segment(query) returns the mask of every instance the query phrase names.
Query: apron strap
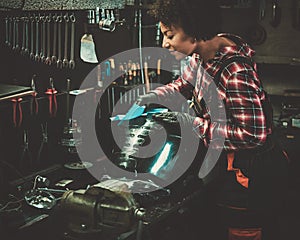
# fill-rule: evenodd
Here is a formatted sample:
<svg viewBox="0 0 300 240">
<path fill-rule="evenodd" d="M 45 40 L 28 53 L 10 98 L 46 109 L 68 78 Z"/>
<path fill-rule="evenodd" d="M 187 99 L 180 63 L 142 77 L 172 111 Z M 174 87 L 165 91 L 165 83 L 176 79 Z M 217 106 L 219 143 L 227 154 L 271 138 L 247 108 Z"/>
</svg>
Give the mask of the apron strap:
<svg viewBox="0 0 300 240">
<path fill-rule="evenodd" d="M 236 168 L 233 167 L 234 156 L 234 152 L 230 152 L 228 153 L 227 154 L 227 162 L 228 166 L 227 167 L 227 171 L 234 171 L 236 176 L 236 180 L 243 186 L 246 188 L 248 188 L 249 184 L 249 178 L 248 178 L 244 175 L 240 169 Z"/>
</svg>

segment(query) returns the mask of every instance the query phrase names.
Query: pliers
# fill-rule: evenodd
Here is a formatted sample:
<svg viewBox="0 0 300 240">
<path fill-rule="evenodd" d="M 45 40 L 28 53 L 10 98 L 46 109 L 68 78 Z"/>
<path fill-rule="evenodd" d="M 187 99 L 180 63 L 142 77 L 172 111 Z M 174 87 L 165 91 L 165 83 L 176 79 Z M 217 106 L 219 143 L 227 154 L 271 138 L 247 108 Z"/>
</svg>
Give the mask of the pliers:
<svg viewBox="0 0 300 240">
<path fill-rule="evenodd" d="M 46 121 L 45 125 L 41 124 L 42 132 L 42 141 L 38 151 L 37 159 L 37 163 L 40 164 L 41 164 L 41 157 L 43 157 L 42 154 L 43 149 L 47 147 L 48 141 L 48 134 L 47 123 Z"/>
<path fill-rule="evenodd" d="M 37 94 L 38 94 L 36 90 L 34 78 L 35 78 L 35 75 L 34 75 L 31 81 L 31 87 L 33 91 L 31 100 L 30 101 L 30 114 L 33 115 L 33 114 L 37 115 L 38 113 L 38 107 Z"/>
<path fill-rule="evenodd" d="M 51 77 L 50 80 L 50 89 L 49 87 L 45 93 L 48 95 L 49 103 L 49 111 L 50 117 L 55 117 L 57 112 L 57 102 L 56 95 L 57 91 L 54 87 L 53 79 Z"/>
<path fill-rule="evenodd" d="M 23 99 L 20 97 L 16 98 L 11 99 L 11 100 L 13 104 L 13 122 L 15 127 L 20 127 L 22 122 L 23 115 L 22 111 L 21 102 Z M 17 122 L 17 118 L 19 114 L 19 119 Z M 17 113 L 17 108 L 19 113 L 18 115 Z"/>
<path fill-rule="evenodd" d="M 25 167 L 26 165 L 30 167 L 31 169 L 33 162 L 33 160 L 32 155 L 29 149 L 28 135 L 28 131 L 26 130 L 24 130 L 23 137 L 23 141 L 22 152 L 20 160 L 20 167 Z M 24 162 L 24 161 L 28 161 L 29 162 Z"/>
</svg>

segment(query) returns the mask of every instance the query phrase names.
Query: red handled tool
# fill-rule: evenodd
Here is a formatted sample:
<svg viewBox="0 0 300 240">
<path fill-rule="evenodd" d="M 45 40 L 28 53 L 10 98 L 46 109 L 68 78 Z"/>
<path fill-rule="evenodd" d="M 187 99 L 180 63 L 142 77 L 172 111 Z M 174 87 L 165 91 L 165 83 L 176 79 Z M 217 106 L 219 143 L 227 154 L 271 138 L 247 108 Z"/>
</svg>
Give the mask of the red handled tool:
<svg viewBox="0 0 300 240">
<path fill-rule="evenodd" d="M 15 127 L 20 127 L 21 125 L 23 116 L 21 103 L 22 99 L 22 98 L 18 97 L 20 98 L 15 98 L 11 99 L 11 100 L 13 104 L 13 122 Z M 19 118 L 19 119 L 16 118 L 20 117 Z"/>
<path fill-rule="evenodd" d="M 49 103 L 49 111 L 50 117 L 55 117 L 57 112 L 57 102 L 56 95 L 57 91 L 54 87 L 53 79 L 51 77 L 50 80 L 50 89 L 49 87 L 45 93 L 48 95 Z"/>
<path fill-rule="evenodd" d="M 31 100 L 30 101 L 30 114 L 33 115 L 33 114 L 37 115 L 38 113 L 38 107 L 37 94 L 38 94 L 36 90 L 35 83 L 34 78 L 35 80 L 35 75 L 34 75 L 31 81 L 31 87 L 33 91 Z"/>
</svg>

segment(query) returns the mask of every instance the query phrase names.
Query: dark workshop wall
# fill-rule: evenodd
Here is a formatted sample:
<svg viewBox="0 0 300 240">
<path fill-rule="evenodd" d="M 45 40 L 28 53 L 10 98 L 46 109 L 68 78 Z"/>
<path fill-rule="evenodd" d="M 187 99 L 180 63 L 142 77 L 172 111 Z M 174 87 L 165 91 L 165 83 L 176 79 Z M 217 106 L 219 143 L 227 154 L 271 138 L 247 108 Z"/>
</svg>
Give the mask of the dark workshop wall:
<svg viewBox="0 0 300 240">
<path fill-rule="evenodd" d="M 13 122 L 13 104 L 9 101 L 5 103 L 1 102 L 0 111 L 0 131 L 1 135 L 0 144 L 0 160 L 10 164 L 11 167 L 7 166 L 3 167 L 8 171 L 9 178 L 15 178 L 21 175 L 11 168 L 16 167 L 22 174 L 26 174 L 44 167 L 49 164 L 62 161 L 62 153 L 59 143 L 61 136 L 67 121 L 67 96 L 66 92 L 67 88 L 67 79 L 71 79 L 71 89 L 77 89 L 90 71 L 95 68 L 97 64 L 86 63 L 80 59 L 80 44 L 82 36 L 87 32 L 92 34 L 94 41 L 96 53 L 99 61 L 100 62 L 116 54 L 129 49 L 137 47 L 137 39 L 133 39 L 134 32 L 137 38 L 137 28 L 133 26 L 136 8 L 130 4 L 124 8 L 124 1 L 98 1 L 96 6 L 112 9 L 123 4 L 119 9 L 120 17 L 120 21 L 126 20 L 118 24 L 113 32 L 107 32 L 100 29 L 97 23 L 84 25 L 87 23 L 88 9 L 85 8 L 92 6 L 84 3 L 77 8 L 68 6 L 58 10 L 57 5 L 53 4 L 56 1 L 50 1 L 52 5 L 43 5 L 44 7 L 37 11 L 36 2 L 35 0 L 32 6 L 25 1 L 27 7 L 24 6 L 23 10 L 18 9 L 20 4 L 8 5 L 9 9 L 3 9 L 0 13 L 1 24 L 0 25 L 0 51 L 1 55 L 0 62 L 0 83 L 12 84 L 30 86 L 31 80 L 35 74 L 35 83 L 38 94 L 39 111 L 37 116 L 31 116 L 30 111 L 31 99 L 25 97 L 21 103 L 23 119 L 20 126 L 16 127 Z M 22 54 L 21 49 L 14 50 L 4 42 L 7 40 L 6 23 L 5 21 L 7 17 L 19 17 L 19 29 L 22 29 L 22 17 L 29 17 L 29 22 L 32 16 L 51 16 L 56 15 L 74 14 L 76 19 L 75 24 L 75 69 L 60 68 L 55 64 L 48 65 L 43 62 L 31 59 L 29 54 Z M 47 124 L 48 128 L 49 142 L 50 147 L 49 154 L 43 165 L 37 165 L 28 170 L 19 162 L 24 148 L 24 130 L 28 133 L 29 147 L 34 159 L 36 158 L 43 135 L 41 124 Z M 144 42 L 144 46 L 154 46 L 156 27 L 151 18 L 145 16 L 145 9 L 143 9 L 143 23 L 148 26 L 143 30 Z M 54 86 L 58 93 L 57 97 L 58 107 L 57 113 L 55 117 L 51 117 L 49 113 L 49 100 L 45 92 L 50 86 L 49 78 L 53 78 Z M 64 31 L 65 27 L 63 21 L 62 26 L 62 48 L 64 48 Z M 51 41 L 53 40 L 54 22 L 51 22 Z M 18 44 L 22 47 L 22 32 L 20 30 Z M 70 105 L 72 105 L 73 97 L 70 97 Z M 70 52 L 70 44 L 68 44 L 68 52 Z M 31 48 L 31 39 L 28 46 Z M 34 46 L 36 42 L 34 33 Z M 28 25 L 31 30 L 30 21 Z M 34 21 L 34 32 L 36 27 Z M 0 4 L 0 8 L 4 6 Z M 62 50 L 62 58 L 64 54 Z M 35 47 L 33 53 L 35 53 Z"/>
<path fill-rule="evenodd" d="M 16 84 L 29 86 L 33 75 L 36 74 L 36 85 L 40 98 L 45 97 L 40 102 L 40 110 L 38 118 L 34 119 L 28 114 L 29 104 L 25 100 L 22 104 L 24 116 L 22 125 L 20 129 L 14 127 L 12 123 L 12 104 L 6 104 L 1 108 L 0 121 L 0 134 L 5 137 L 0 138 L 0 149 L 3 153 L 1 157 L 7 159 L 13 163 L 18 161 L 22 142 L 23 129 L 30 128 L 35 139 L 30 141 L 39 145 L 42 132 L 39 126 L 41 122 L 49 122 L 49 127 L 52 127 L 52 138 L 55 145 L 66 121 L 66 95 L 67 79 L 71 79 L 71 89 L 78 88 L 86 76 L 97 64 L 84 63 L 80 58 L 80 39 L 86 31 L 84 25 L 87 20 L 87 10 L 99 7 L 112 9 L 118 7 L 120 11 L 120 19 L 125 19 L 124 24 L 117 25 L 115 31 L 107 32 L 98 28 L 97 24 L 88 24 L 88 32 L 92 34 L 95 43 L 98 60 L 102 61 L 117 53 L 137 47 L 137 29 L 134 25 L 135 12 L 136 8 L 132 5 L 132 1 L 65 1 L 65 6 L 59 1 L 46 1 L 26 0 L 23 7 L 21 0 L 13 1 L 1 1 L 0 8 L 5 6 L 10 9 L 1 8 L 0 15 L 1 22 L 0 27 L 0 83 Z M 276 25 L 273 21 L 272 8 L 274 2 L 270 0 L 265 0 L 265 7 L 261 7 L 264 0 L 233 1 L 222 1 L 223 29 L 227 32 L 232 32 L 240 35 L 248 41 L 256 51 L 256 58 L 258 62 L 259 72 L 266 88 L 270 94 L 284 97 L 291 89 L 295 92 L 300 91 L 299 77 L 300 69 L 299 61 L 300 53 L 300 43 L 299 16 L 295 10 L 299 9 L 299 0 L 292 0 L 278 1 L 281 12 L 280 18 L 276 17 Z M 30 59 L 28 55 L 22 55 L 17 51 L 13 50 L 5 44 L 5 17 L 10 16 L 19 16 L 46 15 L 50 13 L 65 14 L 73 13 L 76 17 L 75 30 L 75 69 L 64 68 L 60 70 L 54 63 L 50 66 Z M 57 118 L 49 118 L 48 107 L 48 98 L 43 94 L 49 86 L 49 77 L 54 79 L 54 86 L 61 94 L 59 98 Z M 156 22 L 145 14 L 147 9 L 143 9 L 143 28 L 142 33 L 144 46 L 155 46 Z M 276 111 L 279 112 L 283 98 L 276 101 Z M 265 14 L 262 18 L 260 15 L 263 10 Z M 152 1 L 141 1 L 148 4 Z"/>
</svg>

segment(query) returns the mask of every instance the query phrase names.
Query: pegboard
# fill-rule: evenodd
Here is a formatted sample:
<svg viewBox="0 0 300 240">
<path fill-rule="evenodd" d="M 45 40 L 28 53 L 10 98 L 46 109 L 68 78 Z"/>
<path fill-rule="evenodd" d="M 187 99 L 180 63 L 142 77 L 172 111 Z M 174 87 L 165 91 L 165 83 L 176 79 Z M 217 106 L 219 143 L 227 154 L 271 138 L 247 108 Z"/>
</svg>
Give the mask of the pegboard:
<svg viewBox="0 0 300 240">
<path fill-rule="evenodd" d="M 80 10 L 95 9 L 96 7 L 108 9 L 112 9 L 116 8 L 120 9 L 125 8 L 126 0 L 84 0 L 86 1 L 78 0 L 41 0 L 43 1 L 35 0 L 2 0 L 0 5 L 2 9 L 3 8 L 23 10 L 27 11 L 32 10 Z"/>
</svg>

